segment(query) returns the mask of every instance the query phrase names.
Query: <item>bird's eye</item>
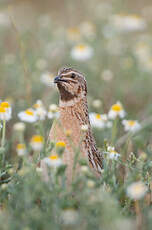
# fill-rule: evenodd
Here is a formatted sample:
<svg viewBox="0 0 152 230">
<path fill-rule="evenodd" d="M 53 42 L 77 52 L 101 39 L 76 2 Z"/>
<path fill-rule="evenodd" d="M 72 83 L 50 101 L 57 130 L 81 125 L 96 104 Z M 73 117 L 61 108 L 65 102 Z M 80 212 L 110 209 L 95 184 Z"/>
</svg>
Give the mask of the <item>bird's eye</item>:
<svg viewBox="0 0 152 230">
<path fill-rule="evenodd" d="M 72 72 L 71 78 L 75 78 L 76 75 L 73 73 Z"/>
</svg>

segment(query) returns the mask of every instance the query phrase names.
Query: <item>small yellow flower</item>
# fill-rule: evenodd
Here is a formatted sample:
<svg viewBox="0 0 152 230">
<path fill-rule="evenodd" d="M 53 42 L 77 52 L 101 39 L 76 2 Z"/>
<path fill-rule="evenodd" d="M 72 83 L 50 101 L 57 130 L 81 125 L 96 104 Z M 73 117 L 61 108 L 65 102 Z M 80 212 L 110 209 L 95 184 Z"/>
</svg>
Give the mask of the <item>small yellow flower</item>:
<svg viewBox="0 0 152 230">
<path fill-rule="evenodd" d="M 86 124 L 84 125 L 82 125 L 81 128 L 82 131 L 85 132 L 88 130 L 88 125 Z"/>
<path fill-rule="evenodd" d="M 57 105 L 55 104 L 51 104 L 49 107 L 49 111 L 54 112 L 58 112 L 58 110 L 59 110 Z"/>
<path fill-rule="evenodd" d="M 58 155 L 52 155 L 48 157 L 50 160 L 55 160 L 59 159 Z"/>
<path fill-rule="evenodd" d="M 59 148 L 57 147 L 61 148 L 65 148 L 66 146 L 65 142 L 64 141 L 60 141 L 56 143 L 56 147 Z"/>
<path fill-rule="evenodd" d="M 35 114 L 30 110 L 27 109 L 25 112 L 27 115 L 32 116 Z"/>
<path fill-rule="evenodd" d="M 134 126 L 135 125 L 135 121 L 134 120 L 130 120 L 129 122 L 128 120 L 128 123 L 130 126 Z"/>
<path fill-rule="evenodd" d="M 44 140 L 42 136 L 38 135 L 34 135 L 31 140 L 31 142 L 39 142 L 37 143 L 42 142 L 44 141 L 42 140 Z"/>
<path fill-rule="evenodd" d="M 2 102 L 0 106 L 6 108 L 10 108 L 10 104 L 7 102 Z"/>
<path fill-rule="evenodd" d="M 92 47 L 89 46 L 84 44 L 79 44 L 75 46 L 74 46 L 72 50 L 71 51 L 71 57 L 76 60 L 80 61 L 84 61 L 90 59 L 93 55 L 94 52 Z"/>
<path fill-rule="evenodd" d="M 24 111 L 22 111 L 18 113 L 18 116 L 21 121 L 29 122 L 30 123 L 36 122 L 38 118 L 35 111 L 32 109 L 30 108 Z"/>
<path fill-rule="evenodd" d="M 53 74 L 48 72 L 45 72 L 41 75 L 40 80 L 41 82 L 46 85 L 50 87 L 51 87 L 55 84 L 53 82 L 54 78 L 54 75 Z"/>
<path fill-rule="evenodd" d="M 0 107 L 0 113 L 5 113 L 6 111 L 7 110 L 3 107 Z"/>
<path fill-rule="evenodd" d="M 49 107 L 48 118 L 51 119 L 58 118 L 59 116 L 59 110 L 57 105 L 55 104 L 51 104 Z"/>
<path fill-rule="evenodd" d="M 60 217 L 63 224 L 63 226 L 68 226 L 66 227 L 71 226 L 69 227 L 74 226 L 78 223 L 79 223 L 79 212 L 77 210 L 73 209 L 67 209 L 63 210 Z"/>
<path fill-rule="evenodd" d="M 112 106 L 112 110 L 118 112 L 122 110 L 122 106 L 119 104 L 115 104 Z"/>
<path fill-rule="evenodd" d="M 131 199 L 138 200 L 144 197 L 148 189 L 148 187 L 141 181 L 137 181 L 139 182 L 135 182 L 128 186 L 126 192 L 129 198 L 130 197 Z"/>
<path fill-rule="evenodd" d="M 19 150 L 21 149 L 25 149 L 25 144 L 18 144 L 16 148 Z"/>
<path fill-rule="evenodd" d="M 102 129 L 105 128 L 110 128 L 112 125 L 111 121 L 108 120 L 108 118 L 107 114 L 103 114 L 93 113 L 95 112 L 91 113 L 90 112 L 89 116 L 91 124 L 93 127 Z"/>
<path fill-rule="evenodd" d="M 112 17 L 112 23 L 113 25 L 118 31 L 123 32 L 140 31 L 144 30 L 146 27 L 146 23 L 144 19 L 137 15 L 132 14 L 128 15 L 117 14 Z"/>
<path fill-rule="evenodd" d="M 67 35 L 70 41 L 71 40 L 75 41 L 78 40 L 80 37 L 80 32 L 78 28 L 76 27 L 72 27 L 67 30 Z"/>
<path fill-rule="evenodd" d="M 111 119 L 115 119 L 117 117 L 123 118 L 126 114 L 126 113 L 123 108 L 122 104 L 118 101 L 116 104 L 112 105 L 110 110 L 108 114 L 109 118 Z"/>
<path fill-rule="evenodd" d="M 88 188 L 94 188 L 95 186 L 95 182 L 92 180 L 88 180 L 87 183 Z"/>
<path fill-rule="evenodd" d="M 7 121 L 11 119 L 11 116 L 12 110 L 8 102 L 1 102 L 0 105 L 0 120 L 6 120 Z"/>
<path fill-rule="evenodd" d="M 1 189 L 4 190 L 6 190 L 8 186 L 8 185 L 9 184 L 5 183 L 1 185 Z"/>
<path fill-rule="evenodd" d="M 65 133 L 66 136 L 69 137 L 71 136 L 72 132 L 71 130 L 66 130 Z"/>
<path fill-rule="evenodd" d="M 33 106 L 33 108 L 37 109 L 41 107 L 41 105 L 37 103 L 36 102 Z"/>
<path fill-rule="evenodd" d="M 103 79 L 103 80 L 108 82 L 112 80 L 114 76 L 113 72 L 109 69 L 105 69 L 101 74 L 101 79 Z"/>
<path fill-rule="evenodd" d="M 17 143 L 16 149 L 18 156 L 24 156 L 26 153 L 26 148 L 25 144 L 19 143 L 18 145 Z"/>
<path fill-rule="evenodd" d="M 55 155 L 50 155 L 50 156 L 43 159 L 44 163 L 46 163 L 49 167 L 53 167 L 54 168 L 58 167 L 62 165 L 62 161 L 61 158 L 59 158 L 57 154 Z"/>
<path fill-rule="evenodd" d="M 96 119 L 100 119 L 99 120 L 101 119 L 101 115 L 99 114 L 97 114 L 95 115 Z"/>
<path fill-rule="evenodd" d="M 14 124 L 13 128 L 15 131 L 19 131 L 23 132 L 25 129 L 26 128 L 24 123 L 22 122 L 18 122 Z"/>
<path fill-rule="evenodd" d="M 97 99 L 93 101 L 92 104 L 94 108 L 98 108 L 101 107 L 102 103 L 101 100 Z"/>
<path fill-rule="evenodd" d="M 140 123 L 136 120 L 123 120 L 122 123 L 124 127 L 124 130 L 127 131 L 135 132 L 140 130 L 141 128 L 141 127 Z"/>
<path fill-rule="evenodd" d="M 108 152 L 107 151 L 108 155 L 107 155 L 109 159 L 112 159 L 117 160 L 120 156 L 120 155 L 115 149 L 113 146 L 108 146 L 107 150 Z"/>
<path fill-rule="evenodd" d="M 42 136 L 38 135 L 33 135 L 35 136 L 32 136 L 31 140 L 30 144 L 31 142 L 31 146 L 34 151 L 41 151 L 43 147 L 44 138 Z"/>
<path fill-rule="evenodd" d="M 77 46 L 77 49 L 81 51 L 84 51 L 86 47 L 84 44 L 81 44 Z"/>
</svg>

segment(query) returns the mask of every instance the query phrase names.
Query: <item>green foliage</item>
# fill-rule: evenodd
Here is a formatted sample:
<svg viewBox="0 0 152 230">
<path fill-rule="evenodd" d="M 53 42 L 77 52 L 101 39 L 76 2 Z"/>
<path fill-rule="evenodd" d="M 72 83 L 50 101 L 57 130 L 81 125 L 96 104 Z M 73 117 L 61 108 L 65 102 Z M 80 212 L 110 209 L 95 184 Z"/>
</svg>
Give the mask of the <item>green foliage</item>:
<svg viewBox="0 0 152 230">
<path fill-rule="evenodd" d="M 137 12 L 137 7 L 129 8 L 127 3 L 118 0 L 112 1 L 89 0 L 77 1 L 66 0 L 62 6 L 62 13 L 57 9 L 59 16 L 54 17 L 52 12 L 48 14 L 39 14 L 33 23 L 24 28 L 19 18 L 12 16 L 11 7 L 4 13 L 5 4 L 3 2 L 0 13 L 0 100 L 9 101 L 12 108 L 12 118 L 5 125 L 4 121 L 0 123 L 0 230 L 50 230 L 70 229 L 89 230 L 105 230 L 152 229 L 151 191 L 152 187 L 152 120 L 151 116 L 152 110 L 151 100 L 152 82 L 152 66 L 151 23 L 144 7 L 142 13 L 143 17 L 132 15 L 132 12 Z M 68 187 L 66 180 L 66 165 L 62 164 L 58 167 L 50 167 L 46 166 L 47 178 L 40 166 L 40 162 L 55 152 L 61 157 L 64 153 L 64 146 L 57 147 L 54 143 L 48 143 L 48 136 L 53 120 L 47 118 L 31 123 L 25 122 L 25 128 L 14 128 L 19 120 L 18 113 L 32 107 L 38 99 L 42 100 L 45 108 L 49 109 L 52 104 L 51 111 L 56 112 L 55 106 L 58 102 L 58 94 L 55 87 L 49 85 L 48 82 L 42 83 L 43 74 L 56 76 L 58 69 L 65 65 L 69 65 L 84 73 L 88 84 L 88 97 L 89 111 L 95 112 L 97 116 L 108 112 L 112 105 L 120 100 L 126 112 L 126 119 L 140 121 L 141 129 L 136 132 L 125 133 L 121 117 L 108 121 L 112 122 L 112 127 L 92 128 L 98 146 L 104 154 L 104 167 L 100 177 L 96 177 L 86 163 L 77 148 L 73 171 L 73 183 Z M 91 48 L 92 54 L 83 60 L 72 56 L 72 49 L 78 46 L 83 51 L 83 46 Z M 35 150 L 30 142 L 33 135 L 43 136 L 44 140 L 40 150 Z M 136 182 L 141 182 L 143 186 L 134 188 L 129 194 L 130 185 L 135 185 Z M 80 166 L 78 174 L 75 170 L 76 166 Z M 109 150 L 111 145 L 117 148 Z"/>
</svg>

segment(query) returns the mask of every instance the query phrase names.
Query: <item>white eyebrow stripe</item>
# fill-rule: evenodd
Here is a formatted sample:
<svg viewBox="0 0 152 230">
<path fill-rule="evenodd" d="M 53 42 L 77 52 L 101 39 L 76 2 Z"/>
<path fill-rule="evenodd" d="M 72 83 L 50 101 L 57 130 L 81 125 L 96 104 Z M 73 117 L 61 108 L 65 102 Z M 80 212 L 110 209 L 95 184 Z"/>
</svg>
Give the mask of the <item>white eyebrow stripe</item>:
<svg viewBox="0 0 152 230">
<path fill-rule="evenodd" d="M 64 74 L 61 73 L 61 76 L 67 76 L 73 73 L 76 74 L 77 74 L 82 77 L 83 77 L 83 75 L 79 73 L 74 71 L 69 71 L 71 72 L 68 72 Z"/>
</svg>

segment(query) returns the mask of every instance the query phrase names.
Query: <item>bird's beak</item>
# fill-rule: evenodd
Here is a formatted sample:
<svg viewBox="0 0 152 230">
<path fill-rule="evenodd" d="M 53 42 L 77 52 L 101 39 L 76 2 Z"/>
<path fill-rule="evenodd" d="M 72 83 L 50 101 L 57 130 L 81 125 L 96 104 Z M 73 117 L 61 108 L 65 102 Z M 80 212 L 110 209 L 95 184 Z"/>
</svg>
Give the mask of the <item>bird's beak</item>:
<svg viewBox="0 0 152 230">
<path fill-rule="evenodd" d="M 56 76 L 54 79 L 54 83 L 65 82 L 66 82 L 68 81 L 64 79 L 59 76 Z"/>
<path fill-rule="evenodd" d="M 56 76 L 54 79 L 54 83 L 58 83 L 60 80 L 61 82 L 61 80 L 60 76 Z"/>
</svg>

